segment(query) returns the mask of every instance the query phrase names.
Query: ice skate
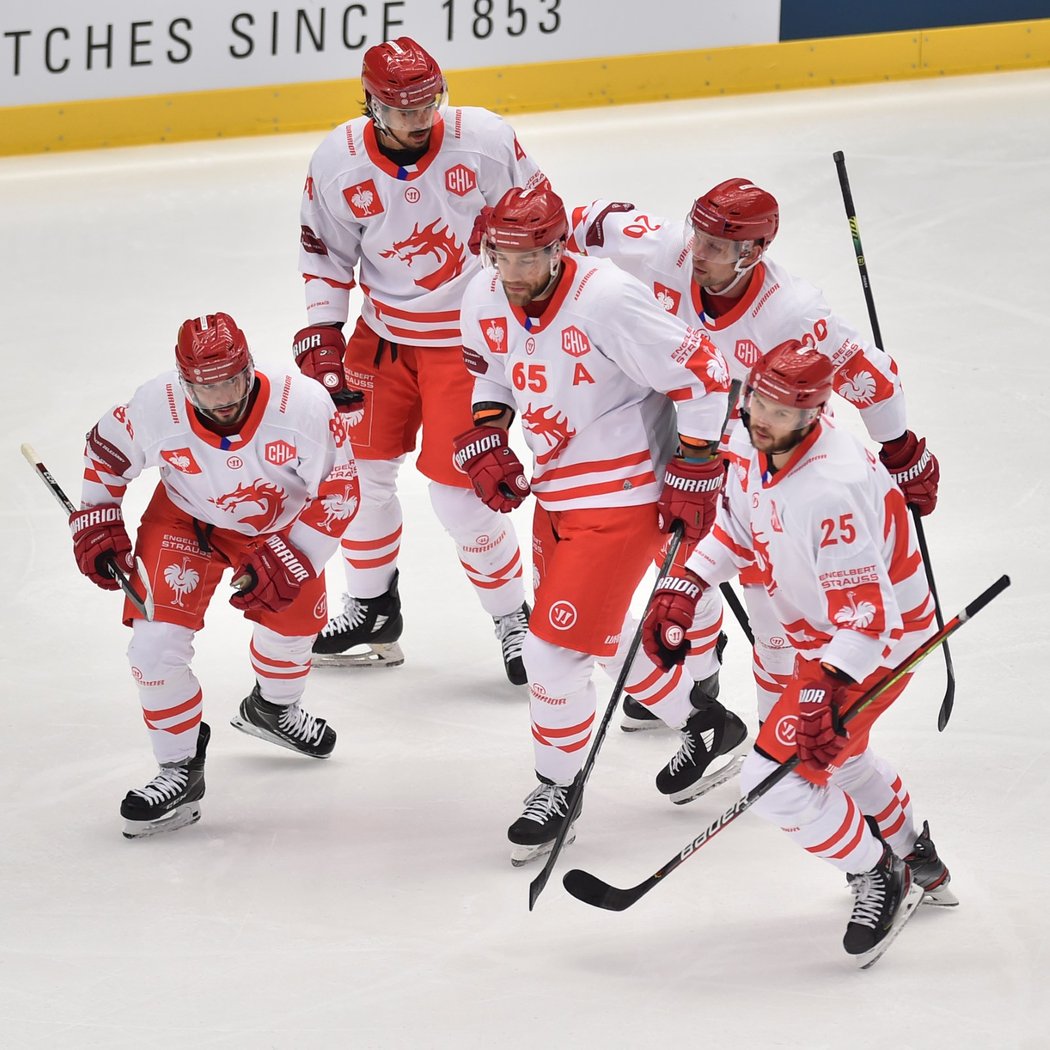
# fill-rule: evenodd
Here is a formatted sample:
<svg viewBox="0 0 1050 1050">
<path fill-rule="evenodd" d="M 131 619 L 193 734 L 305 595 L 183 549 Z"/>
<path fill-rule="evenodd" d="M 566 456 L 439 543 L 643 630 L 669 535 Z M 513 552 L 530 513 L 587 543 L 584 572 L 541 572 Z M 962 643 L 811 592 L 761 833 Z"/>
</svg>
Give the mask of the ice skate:
<svg viewBox="0 0 1050 1050">
<path fill-rule="evenodd" d="M 911 852 L 903 859 L 911 872 L 912 878 L 923 890 L 922 904 L 941 907 L 958 906 L 959 900 L 950 888 L 950 874 L 945 864 L 940 860 L 929 832 L 928 822 L 924 821 L 921 832 Z"/>
<path fill-rule="evenodd" d="M 496 636 L 500 642 L 506 674 L 509 681 L 515 685 L 527 685 L 527 676 L 522 657 L 522 648 L 528 627 L 530 608 L 526 602 L 521 607 L 506 615 L 493 618 Z"/>
<path fill-rule="evenodd" d="M 335 745 L 336 733 L 323 719 L 311 716 L 297 703 L 289 705 L 279 705 L 271 703 L 262 698 L 259 687 L 257 683 L 251 694 L 241 702 L 238 713 L 231 721 L 231 725 L 245 733 L 311 757 L 322 759 L 329 757 Z"/>
<path fill-rule="evenodd" d="M 853 910 L 843 941 L 846 952 L 855 957 L 861 969 L 869 968 L 878 960 L 914 913 L 923 896 L 922 887 L 913 879 L 908 865 L 894 854 L 882 839 L 873 817 L 864 817 L 872 831 L 883 845 L 883 853 L 875 867 L 866 872 L 846 876 L 854 898 Z"/>
<path fill-rule="evenodd" d="M 620 727 L 625 732 L 670 728 L 647 707 L 628 694 L 624 698 L 622 705 L 623 716 Z M 719 675 L 717 670 L 706 679 L 695 681 L 691 695 L 694 706 L 698 705 L 704 696 L 716 700 L 719 694 Z M 722 661 L 722 655 L 728 640 L 724 632 L 720 632 L 716 644 L 716 655 L 720 665 Z"/>
<path fill-rule="evenodd" d="M 200 801 L 205 793 L 204 764 L 211 728 L 202 721 L 199 726 L 195 755 L 183 762 L 162 764 L 157 775 L 143 788 L 130 790 L 121 804 L 120 811 L 125 821 L 124 838 L 135 839 L 176 830 L 194 823 L 200 819 L 201 812 Z"/>
<path fill-rule="evenodd" d="M 357 598 L 344 593 L 344 611 L 329 621 L 314 641 L 312 662 L 316 666 L 353 667 L 397 667 L 404 663 L 403 653 L 398 641 L 404 628 L 398 591 L 398 572 L 394 577 L 386 594 L 371 598 Z"/>
<path fill-rule="evenodd" d="M 678 751 L 656 777 L 656 788 L 676 804 L 687 803 L 724 783 L 737 774 L 752 744 L 745 725 L 737 715 L 723 707 L 718 701 L 702 695 L 700 704 L 679 732 L 682 742 Z"/>
<path fill-rule="evenodd" d="M 570 786 L 559 786 L 540 776 L 540 785 L 526 797 L 523 814 L 508 828 L 508 838 L 512 844 L 511 863 L 515 866 L 520 866 L 536 858 L 549 854 L 567 816 L 568 800 L 580 778 L 579 773 Z M 575 840 L 575 819 L 565 838 L 564 846 L 570 845 Z"/>
</svg>

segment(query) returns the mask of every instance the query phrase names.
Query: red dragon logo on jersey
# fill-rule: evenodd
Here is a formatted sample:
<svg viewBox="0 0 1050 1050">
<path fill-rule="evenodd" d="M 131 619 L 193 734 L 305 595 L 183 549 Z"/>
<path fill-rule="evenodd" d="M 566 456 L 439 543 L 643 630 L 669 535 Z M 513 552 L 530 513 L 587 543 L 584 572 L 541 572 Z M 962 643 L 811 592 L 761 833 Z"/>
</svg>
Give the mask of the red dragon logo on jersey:
<svg viewBox="0 0 1050 1050">
<path fill-rule="evenodd" d="M 543 406 L 535 410 L 530 406 L 522 415 L 523 428 L 530 433 L 541 437 L 551 446 L 549 451 L 536 455 L 536 465 L 544 465 L 557 457 L 576 433 L 569 425 L 568 418 L 555 412 L 552 406 Z"/>
<path fill-rule="evenodd" d="M 769 556 L 769 544 L 759 538 L 765 534 L 756 532 L 752 524 L 751 532 L 754 563 L 760 577 L 760 581 L 771 597 L 777 589 L 777 583 L 772 572 L 772 567 Z"/>
<path fill-rule="evenodd" d="M 448 224 L 438 229 L 439 219 L 421 229 L 417 223 L 414 227 L 413 232 L 403 240 L 394 242 L 391 249 L 380 253 L 383 258 L 397 258 L 410 267 L 417 258 L 432 255 L 438 262 L 437 268 L 419 279 L 414 280 L 414 284 L 429 291 L 435 290 L 462 273 L 466 253 L 463 247 L 452 234 Z"/>
<path fill-rule="evenodd" d="M 285 493 L 275 485 L 257 478 L 250 486 L 239 485 L 231 492 L 210 500 L 216 506 L 235 517 L 239 523 L 251 526 L 259 533 L 271 532 L 282 511 L 285 501 Z M 239 514 L 240 508 L 253 506 L 259 507 L 258 512 L 248 515 Z"/>
</svg>

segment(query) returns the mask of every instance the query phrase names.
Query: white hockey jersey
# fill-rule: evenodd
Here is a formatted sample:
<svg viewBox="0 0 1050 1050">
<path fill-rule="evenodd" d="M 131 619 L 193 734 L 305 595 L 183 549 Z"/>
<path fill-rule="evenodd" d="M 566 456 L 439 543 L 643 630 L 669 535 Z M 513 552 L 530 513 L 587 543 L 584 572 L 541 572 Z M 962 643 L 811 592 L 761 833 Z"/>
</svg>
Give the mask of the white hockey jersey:
<svg viewBox="0 0 1050 1050">
<path fill-rule="evenodd" d="M 836 366 L 835 391 L 856 406 L 872 439 L 881 443 L 898 437 L 907 430 L 905 401 L 894 360 L 830 310 L 820 291 L 767 258 L 756 266 L 749 286 L 732 310 L 718 318 L 706 317 L 693 275 L 685 222 L 653 217 L 625 203 L 600 200 L 573 210 L 571 246 L 591 256 L 608 257 L 647 286 L 662 306 L 690 324 L 701 325 L 728 361 L 732 378 L 744 382 L 752 366 L 769 350 L 788 339 L 796 339 L 828 356 Z"/>
<path fill-rule="evenodd" d="M 144 383 L 126 404 L 114 405 L 87 435 L 81 507 L 121 502 L 128 483 L 148 467 L 158 467 L 162 484 L 173 504 L 201 522 L 249 536 L 265 535 L 291 527 L 290 538 L 319 572 L 337 548 L 339 539 L 359 505 L 357 472 L 343 420 L 322 385 L 297 373 L 256 374 L 261 389 L 238 435 L 223 438 L 200 425 L 174 370 Z"/>
<path fill-rule="evenodd" d="M 718 585 L 754 563 L 789 643 L 807 658 L 825 660 L 860 682 L 880 666 L 891 666 L 905 658 L 934 631 L 934 607 L 911 518 L 902 495 L 876 457 L 826 416 L 799 446 L 788 466 L 770 475 L 766 456 L 753 450 L 746 470 L 728 472 L 724 497 L 713 530 L 701 540 L 685 565 L 709 584 Z"/>
<path fill-rule="evenodd" d="M 517 406 L 526 441 L 534 456 L 533 491 L 542 507 L 554 510 L 637 505 L 656 501 L 661 490 L 663 466 L 674 450 L 677 433 L 703 440 L 717 440 L 727 411 L 728 370 L 725 361 L 703 333 L 658 308 L 643 286 L 610 262 L 565 254 L 563 275 L 541 319 L 532 318 L 509 303 L 497 275 L 490 270 L 478 274 L 468 287 L 462 306 L 464 358 L 475 379 L 472 400 Z"/>
<path fill-rule="evenodd" d="M 429 150 L 414 166 L 400 168 L 379 151 L 372 119 L 362 116 L 337 127 L 323 141 L 312 157 L 302 199 L 300 267 L 306 281 L 307 316 L 311 324 L 346 321 L 356 268 L 364 297 L 362 315 L 368 325 L 387 341 L 420 346 L 460 346 L 459 308 L 464 289 L 481 265 L 467 247 L 476 216 L 486 204 L 493 205 L 513 186 L 530 187 L 543 179 L 542 173 L 520 146 L 511 127 L 495 114 L 478 107 L 451 108 L 433 130 Z"/>
</svg>

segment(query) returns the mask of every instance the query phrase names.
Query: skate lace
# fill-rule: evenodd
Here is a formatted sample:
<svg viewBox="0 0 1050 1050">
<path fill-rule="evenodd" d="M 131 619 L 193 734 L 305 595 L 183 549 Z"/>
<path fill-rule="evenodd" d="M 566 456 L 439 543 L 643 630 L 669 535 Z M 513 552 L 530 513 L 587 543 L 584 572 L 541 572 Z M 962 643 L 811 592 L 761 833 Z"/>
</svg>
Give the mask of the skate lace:
<svg viewBox="0 0 1050 1050">
<path fill-rule="evenodd" d="M 509 614 L 493 618 L 496 636 L 501 644 L 503 655 L 505 661 L 520 657 L 524 640 L 528 627 L 528 622 L 525 615 L 524 609 L 520 608 Z"/>
<path fill-rule="evenodd" d="M 682 743 L 679 750 L 671 759 L 669 765 L 669 771 L 672 776 L 688 765 L 694 765 L 696 748 L 693 732 L 689 730 L 682 730 Z M 714 738 L 714 730 L 702 731 L 700 737 L 705 753 L 710 753 Z"/>
<path fill-rule="evenodd" d="M 359 599 L 344 593 L 342 599 L 344 604 L 343 611 L 326 625 L 321 632 L 321 637 L 330 637 L 358 627 L 365 621 L 366 607 Z"/>
<path fill-rule="evenodd" d="M 525 809 L 523 813 L 524 818 L 542 823 L 552 816 L 562 815 L 566 812 L 567 794 L 567 789 L 553 785 L 541 784 L 525 799 Z"/>
<path fill-rule="evenodd" d="M 297 703 L 289 706 L 282 713 L 279 720 L 279 726 L 285 733 L 306 742 L 319 743 L 323 735 L 326 724 L 325 720 L 310 715 Z"/>
<path fill-rule="evenodd" d="M 174 797 L 184 790 L 188 782 L 188 773 L 185 766 L 180 765 L 161 768 L 157 776 L 141 789 L 133 789 L 131 793 L 141 797 L 152 803 L 164 802 Z"/>
<path fill-rule="evenodd" d="M 882 912 L 886 896 L 886 885 L 885 880 L 870 873 L 863 873 L 849 878 L 850 887 L 855 899 L 850 923 L 875 928 Z"/>
</svg>

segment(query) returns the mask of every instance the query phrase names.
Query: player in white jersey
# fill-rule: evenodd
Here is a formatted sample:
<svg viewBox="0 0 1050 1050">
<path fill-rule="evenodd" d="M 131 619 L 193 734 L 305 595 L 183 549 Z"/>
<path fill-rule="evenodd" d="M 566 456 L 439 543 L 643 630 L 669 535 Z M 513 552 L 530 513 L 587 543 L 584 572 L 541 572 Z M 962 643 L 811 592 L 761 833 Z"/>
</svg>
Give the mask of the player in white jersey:
<svg viewBox="0 0 1050 1050">
<path fill-rule="evenodd" d="M 694 202 L 685 222 L 654 217 L 626 203 L 599 201 L 574 211 L 573 241 L 588 254 L 611 258 L 648 287 L 664 308 L 705 331 L 727 359 L 733 379 L 743 381 L 756 361 L 774 346 L 793 337 L 825 354 L 834 365 L 834 390 L 857 408 L 872 439 L 882 445 L 879 456 L 910 502 L 926 515 L 935 507 L 940 467 L 924 441 L 908 429 L 904 397 L 896 365 L 891 357 L 830 310 L 819 289 L 791 274 L 766 254 L 779 228 L 779 207 L 772 194 L 737 177 L 718 184 Z M 760 718 L 764 716 L 792 666 L 794 653 L 777 627 L 757 577 L 750 571 L 740 576 L 755 642 L 753 661 Z M 689 633 L 694 649 L 686 665 L 695 680 L 705 680 L 718 671 L 714 646 L 723 620 L 720 595 L 709 592 Z M 624 702 L 624 728 L 630 730 L 659 726 L 630 696 Z M 746 433 L 739 426 L 724 453 L 731 462 L 748 456 Z"/>
<path fill-rule="evenodd" d="M 842 727 L 839 718 L 934 632 L 934 607 L 906 500 L 876 457 L 821 412 L 832 393 L 834 366 L 826 356 L 791 339 L 765 354 L 750 373 L 742 417 L 754 447 L 741 470 L 731 472 L 713 530 L 696 545 L 681 574 L 661 580 L 643 623 L 643 646 L 661 666 L 678 667 L 689 645 L 682 632 L 692 624 L 699 595 L 753 565 L 758 572 L 781 631 L 796 652 L 792 677 L 783 683 L 740 774 L 742 792 L 748 792 L 797 751 L 800 765 L 753 804 L 753 811 L 782 828 L 800 846 L 846 873 L 856 900 L 843 945 L 865 965 L 878 956 L 926 890 L 930 903 L 955 904 L 947 869 L 937 856 L 925 822 L 920 833 L 914 822 L 911 797 L 897 773 L 867 745 L 871 724 L 902 692 L 911 676 L 907 674 Z"/>
<path fill-rule="evenodd" d="M 564 252 L 568 223 L 561 199 L 543 182 L 538 188 L 510 190 L 483 219 L 483 254 L 493 266 L 472 279 L 462 304 L 464 359 L 473 377 L 474 428 L 456 439 L 456 459 L 487 506 L 506 513 L 534 493 L 533 548 L 535 603 L 522 653 L 528 674 L 535 771 L 540 785 L 528 796 L 522 816 L 509 829 L 514 864 L 548 852 L 564 822 L 568 795 L 582 768 L 596 710 L 596 692 L 591 677 L 596 661 L 620 669 L 634 629 L 627 619 L 630 600 L 665 534 L 677 520 L 694 542 L 710 527 L 724 476 L 717 446 L 727 408 L 726 362 L 703 334 L 661 310 L 640 284 L 613 264 Z M 747 735 L 743 722 L 719 708 L 713 717 L 704 697 L 694 707 L 689 679 L 679 669 L 664 673 L 641 652 L 628 673 L 627 686 L 662 719 L 682 732 L 682 747 L 657 777 L 657 788 L 678 803 L 695 797 L 730 765 L 735 772 Z M 508 442 L 508 427 L 518 413 L 535 463 L 531 484 Z"/>
<path fill-rule="evenodd" d="M 397 665 L 404 660 L 397 641 L 402 631 L 397 565 L 403 521 L 397 488 L 397 471 L 423 431 L 416 467 L 428 480 L 432 509 L 456 545 L 461 564 L 482 605 L 494 621 L 509 679 L 517 685 L 526 682 L 519 651 L 528 619 L 519 546 L 512 525 L 474 499 L 467 482 L 451 463 L 451 441 L 470 420 L 470 379 L 462 365 L 459 300 L 480 264 L 467 248 L 477 213 L 514 185 L 524 185 L 541 177 L 507 123 L 484 108 L 446 108 L 446 83 L 437 62 L 417 42 L 402 38 L 368 49 L 362 65 L 367 115 L 346 122 L 330 133 L 312 157 L 302 202 L 300 266 L 305 278 L 308 325 L 294 337 L 296 360 L 303 372 L 321 381 L 346 414 L 362 480 L 362 509 L 344 536 L 342 547 L 348 589 L 344 609 L 320 634 L 314 651 L 337 663 Z M 355 283 L 364 294 L 362 313 L 348 342 L 342 333 Z M 365 392 L 363 406 L 350 402 L 351 389 Z"/>
<path fill-rule="evenodd" d="M 194 638 L 224 570 L 233 568 L 236 592 L 229 602 L 255 624 L 248 653 L 257 682 L 231 723 L 244 732 L 315 758 L 327 758 L 335 745 L 336 731 L 301 707 L 314 637 L 327 618 L 323 569 L 359 504 L 358 481 L 344 421 L 322 389 L 298 373 L 256 373 L 244 334 L 228 314 L 218 313 L 184 321 L 176 341 L 176 368 L 142 385 L 128 402 L 106 412 L 87 436 L 81 508 L 69 518 L 78 568 L 101 589 L 114 589 L 106 565 L 134 568 L 121 506 L 127 485 L 145 469 L 156 466 L 161 478 L 139 525 L 135 547 L 154 594 L 155 612 L 149 621 L 126 601 L 123 621 L 134 629 L 128 655 L 159 772 L 144 788 L 129 792 L 121 807 L 127 838 L 175 830 L 199 819 L 209 727 L 202 720 L 202 689 L 191 668 Z"/>
</svg>

